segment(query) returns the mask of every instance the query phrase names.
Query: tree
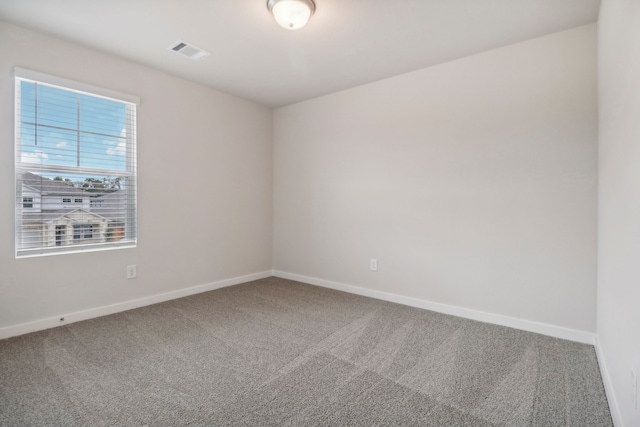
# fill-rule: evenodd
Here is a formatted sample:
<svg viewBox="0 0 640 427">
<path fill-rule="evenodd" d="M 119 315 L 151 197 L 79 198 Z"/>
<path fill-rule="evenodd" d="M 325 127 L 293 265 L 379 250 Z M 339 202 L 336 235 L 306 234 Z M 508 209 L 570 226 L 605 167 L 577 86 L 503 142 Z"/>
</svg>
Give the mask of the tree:
<svg viewBox="0 0 640 427">
<path fill-rule="evenodd" d="M 80 181 L 72 181 L 67 178 L 64 182 L 76 188 L 86 190 L 84 191 L 95 193 L 111 193 L 122 189 L 122 184 L 121 177 L 107 177 L 100 178 L 94 178 L 90 177 Z M 56 177 L 60 179 L 53 179 L 61 182 L 62 178 Z"/>
<path fill-rule="evenodd" d="M 53 178 L 53 181 L 61 182 L 65 184 L 70 186 L 75 187 L 74 183 L 68 178 L 63 178 L 59 176 L 57 176 Z"/>
</svg>

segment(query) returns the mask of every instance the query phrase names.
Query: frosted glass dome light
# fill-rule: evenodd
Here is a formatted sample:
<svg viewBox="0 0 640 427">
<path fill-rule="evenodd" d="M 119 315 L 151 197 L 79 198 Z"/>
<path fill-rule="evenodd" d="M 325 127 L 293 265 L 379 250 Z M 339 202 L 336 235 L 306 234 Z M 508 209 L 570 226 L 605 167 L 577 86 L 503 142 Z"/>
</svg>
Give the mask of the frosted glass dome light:
<svg viewBox="0 0 640 427">
<path fill-rule="evenodd" d="M 315 11 L 315 3 L 311 0 L 267 0 L 267 7 L 273 15 L 277 23 L 282 27 L 288 30 L 296 30 L 305 26 L 311 16 Z"/>
</svg>

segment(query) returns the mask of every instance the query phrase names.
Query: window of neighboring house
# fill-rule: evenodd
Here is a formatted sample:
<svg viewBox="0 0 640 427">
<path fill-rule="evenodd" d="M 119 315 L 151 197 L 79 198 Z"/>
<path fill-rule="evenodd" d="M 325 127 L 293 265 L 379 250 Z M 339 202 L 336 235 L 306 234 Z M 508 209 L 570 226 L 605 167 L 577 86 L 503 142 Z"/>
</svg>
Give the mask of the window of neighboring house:
<svg viewBox="0 0 640 427">
<path fill-rule="evenodd" d="M 93 225 L 89 224 L 85 224 L 81 225 L 73 225 L 73 240 L 86 239 L 93 239 Z"/>
<path fill-rule="evenodd" d="M 134 246 L 137 242 L 136 169 L 136 107 L 139 101 L 136 97 L 16 67 L 15 73 L 16 91 L 16 143 L 15 169 L 16 173 L 16 257 Z M 85 209 L 57 211 L 56 202 L 51 193 L 61 195 L 63 204 L 82 204 L 85 198 L 104 200 Z M 106 230 L 116 226 L 123 228 L 123 238 L 115 241 L 95 232 L 96 227 Z M 33 206 L 33 197 L 22 197 L 22 191 L 39 192 L 42 203 L 36 212 L 23 213 L 22 209 Z M 65 239 L 65 230 L 73 227 L 73 239 Z M 51 225 L 51 218 L 55 218 L 57 225 Z"/>
<path fill-rule="evenodd" d="M 66 226 L 61 226 L 59 225 L 55 227 L 55 246 L 62 246 L 64 241 L 65 235 Z"/>
</svg>

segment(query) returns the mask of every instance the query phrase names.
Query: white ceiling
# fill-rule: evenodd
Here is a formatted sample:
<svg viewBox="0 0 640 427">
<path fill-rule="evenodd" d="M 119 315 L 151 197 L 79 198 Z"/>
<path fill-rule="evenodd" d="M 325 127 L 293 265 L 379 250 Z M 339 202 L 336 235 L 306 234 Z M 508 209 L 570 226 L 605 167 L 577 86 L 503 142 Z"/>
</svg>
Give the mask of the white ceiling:
<svg viewBox="0 0 640 427">
<path fill-rule="evenodd" d="M 183 78 L 268 106 L 282 106 L 481 52 L 597 21 L 600 0 L 315 0 L 318 9 L 306 27 L 298 31 L 287 31 L 277 25 L 268 11 L 265 0 L 0 0 L 0 19 L 68 39 L 84 45 L 115 54 Z M 198 63 L 168 50 L 169 45 L 179 40 L 183 40 L 211 52 L 211 56 Z"/>
</svg>

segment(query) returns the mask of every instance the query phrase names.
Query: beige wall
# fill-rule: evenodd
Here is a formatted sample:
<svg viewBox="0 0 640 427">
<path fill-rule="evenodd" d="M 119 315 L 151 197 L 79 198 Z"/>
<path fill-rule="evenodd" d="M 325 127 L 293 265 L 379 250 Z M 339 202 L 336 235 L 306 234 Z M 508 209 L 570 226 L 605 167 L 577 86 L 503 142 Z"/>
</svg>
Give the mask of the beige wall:
<svg viewBox="0 0 640 427">
<path fill-rule="evenodd" d="M 271 269 L 271 246 L 272 212 L 271 134 L 272 118 L 270 109 L 149 69 L 121 59 L 0 22 L 0 201 L 0 323 L 0 328 L 150 296 Z M 138 155 L 139 184 L 138 248 L 22 259 L 14 259 L 14 211 L 13 141 L 14 65 L 140 96 L 141 102 L 138 111 Z M 138 265 L 138 279 L 126 281 L 126 265 Z"/>
<path fill-rule="evenodd" d="M 633 406 L 631 373 L 634 369 L 640 383 L 640 2 L 633 0 L 604 0 L 601 5 L 598 42 L 599 56 L 599 199 L 598 222 L 598 294 L 597 329 L 601 358 L 600 362 L 605 372 L 605 378 L 610 385 L 609 395 L 613 413 L 620 417 L 620 426 L 640 426 L 640 401 L 637 409 Z"/>
<path fill-rule="evenodd" d="M 274 270 L 475 310 L 589 332 L 595 332 L 596 266 L 596 25 L 590 25 L 480 54 L 279 109 L 274 112 Z M 378 258 L 379 272 L 369 272 L 369 258 Z"/>
</svg>

